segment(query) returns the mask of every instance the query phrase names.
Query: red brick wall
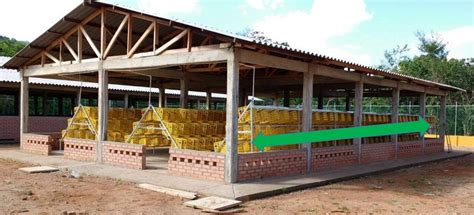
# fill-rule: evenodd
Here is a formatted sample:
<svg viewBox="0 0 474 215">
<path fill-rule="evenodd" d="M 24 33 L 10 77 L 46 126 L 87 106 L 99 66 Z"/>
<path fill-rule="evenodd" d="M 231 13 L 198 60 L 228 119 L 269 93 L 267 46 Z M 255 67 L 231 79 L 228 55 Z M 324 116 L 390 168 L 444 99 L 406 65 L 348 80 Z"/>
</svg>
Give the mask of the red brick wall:
<svg viewBox="0 0 474 215">
<path fill-rule="evenodd" d="M 52 117 L 44 116 L 46 117 L 38 116 L 29 116 L 29 132 L 59 132 L 67 127 L 67 117 Z M 14 141 L 20 141 L 20 123 L 19 116 L 0 116 L 0 139 L 11 139 Z"/>
<path fill-rule="evenodd" d="M 368 163 L 380 161 L 389 160 L 395 159 L 395 144 L 391 143 L 375 143 L 371 144 L 362 144 L 361 161 L 361 163 Z"/>
<path fill-rule="evenodd" d="M 435 153 L 444 152 L 444 143 L 442 139 L 425 139 L 425 154 L 431 154 Z"/>
<path fill-rule="evenodd" d="M 398 158 L 412 157 L 421 155 L 423 154 L 423 150 L 421 141 L 411 141 L 407 142 L 398 142 Z"/>
<path fill-rule="evenodd" d="M 53 141 L 52 137 L 48 135 L 32 134 L 24 134 L 20 145 L 21 149 L 24 151 L 35 154 L 45 155 L 47 156 L 51 154 L 52 146 L 53 145 L 51 145 Z"/>
<path fill-rule="evenodd" d="M 142 145 L 136 144 L 131 144 L 112 142 L 107 141 L 103 143 L 103 149 L 102 147 L 103 155 L 103 163 L 106 164 L 128 168 L 137 169 L 145 169 L 146 163 L 146 156 L 145 158 L 146 147 Z"/>
<path fill-rule="evenodd" d="M 239 154 L 238 169 L 238 181 L 242 181 L 254 179 L 259 179 L 280 176 L 287 176 L 305 173 L 307 168 L 307 153 L 303 150 L 289 150 L 287 151 L 283 151 L 263 152 Z"/>
<path fill-rule="evenodd" d="M 178 149 L 172 149 L 172 147 L 169 151 L 169 155 L 170 153 L 168 168 L 170 172 L 177 175 L 209 180 L 218 181 L 224 181 L 224 163 L 225 155 L 218 153 L 201 151 Z"/>
<path fill-rule="evenodd" d="M 331 169 L 352 165 L 358 163 L 358 157 L 357 152 L 355 146 L 337 146 L 333 147 L 313 148 L 312 151 L 312 157 L 313 161 L 312 166 L 312 171 L 315 171 Z"/>
<path fill-rule="evenodd" d="M 88 161 L 95 161 L 96 157 L 96 144 L 97 142 L 93 140 L 79 139 L 71 138 L 68 138 L 64 139 L 64 158 L 73 160 Z"/>
</svg>

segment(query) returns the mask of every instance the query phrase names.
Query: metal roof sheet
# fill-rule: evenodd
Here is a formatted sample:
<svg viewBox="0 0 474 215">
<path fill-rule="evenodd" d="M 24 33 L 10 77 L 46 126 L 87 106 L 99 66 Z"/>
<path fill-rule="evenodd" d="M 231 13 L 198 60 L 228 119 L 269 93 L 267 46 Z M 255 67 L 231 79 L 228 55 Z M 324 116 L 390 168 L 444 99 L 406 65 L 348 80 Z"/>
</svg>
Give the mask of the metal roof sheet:
<svg viewBox="0 0 474 215">
<path fill-rule="evenodd" d="M 346 67 L 353 68 L 357 72 L 365 72 L 370 74 L 379 75 L 390 78 L 412 82 L 428 86 L 433 86 L 448 90 L 459 91 L 464 91 L 463 89 L 448 85 L 435 82 L 414 77 L 398 73 L 382 70 L 368 66 L 320 54 L 304 50 L 273 44 L 259 42 L 233 33 L 210 28 L 205 26 L 180 20 L 174 20 L 158 16 L 152 13 L 141 11 L 124 6 L 116 4 L 107 3 L 106 1 L 92 1 L 97 5 L 101 5 L 110 6 L 136 12 L 178 25 L 194 28 L 221 35 L 234 40 L 258 45 L 270 48 L 287 53 L 289 52 L 298 54 L 313 58 L 318 58 L 336 63 Z M 65 33 L 74 27 L 75 23 L 66 22 L 64 18 L 55 24 L 47 31 L 41 35 L 18 53 L 3 66 L 6 68 L 17 69 L 41 51 L 38 47 L 45 47 L 61 36 L 55 33 L 48 33 L 51 32 Z M 97 9 L 91 6 L 86 3 L 82 3 L 66 15 L 65 17 L 81 20 L 90 15 Z"/>
</svg>

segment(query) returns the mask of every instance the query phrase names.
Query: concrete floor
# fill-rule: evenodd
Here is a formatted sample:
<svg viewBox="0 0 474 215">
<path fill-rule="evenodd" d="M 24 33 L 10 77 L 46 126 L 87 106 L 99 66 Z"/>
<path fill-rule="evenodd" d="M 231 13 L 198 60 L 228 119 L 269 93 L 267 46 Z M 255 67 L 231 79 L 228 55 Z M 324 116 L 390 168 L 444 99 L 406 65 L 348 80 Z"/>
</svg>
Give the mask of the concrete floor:
<svg viewBox="0 0 474 215">
<path fill-rule="evenodd" d="M 171 175 L 166 168 L 167 162 L 167 155 L 166 150 L 161 150 L 154 155 L 147 158 L 147 164 L 150 168 L 143 170 L 135 170 L 87 162 L 76 161 L 63 159 L 61 155 L 45 156 L 28 154 L 20 151 L 17 146 L 0 147 L 0 158 L 11 159 L 34 164 L 35 165 L 45 165 L 54 167 L 69 171 L 74 170 L 84 174 L 113 178 L 138 183 L 147 183 L 160 186 L 188 191 L 195 192 L 201 195 L 213 195 L 227 198 L 243 200 L 248 200 L 314 187 L 376 173 L 394 170 L 410 166 L 468 155 L 470 151 L 454 151 L 450 153 L 441 153 L 413 158 L 394 160 L 375 163 L 367 165 L 359 165 L 342 168 L 334 171 L 315 174 L 309 174 L 296 176 L 267 179 L 257 181 L 232 184 L 226 184 L 222 182 L 215 182 L 182 177 Z"/>
</svg>

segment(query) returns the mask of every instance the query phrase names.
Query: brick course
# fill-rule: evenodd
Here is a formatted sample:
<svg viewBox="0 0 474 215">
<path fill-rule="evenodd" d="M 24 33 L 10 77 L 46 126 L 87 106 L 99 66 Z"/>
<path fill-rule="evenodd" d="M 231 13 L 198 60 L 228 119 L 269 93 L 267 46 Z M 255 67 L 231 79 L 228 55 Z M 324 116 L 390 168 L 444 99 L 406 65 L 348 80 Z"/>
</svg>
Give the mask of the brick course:
<svg viewBox="0 0 474 215">
<path fill-rule="evenodd" d="M 145 157 L 146 147 L 138 144 L 130 144 L 105 141 L 107 142 L 103 142 L 102 154 L 103 158 L 103 163 L 106 164 L 128 168 L 137 169 L 145 169 L 146 165 L 146 155 Z"/>
<path fill-rule="evenodd" d="M 332 146 L 334 147 L 314 148 L 312 150 L 312 157 L 313 161 L 312 166 L 312 172 L 323 170 L 333 169 L 345 166 L 353 165 L 358 163 L 358 157 L 357 152 L 355 146 Z"/>
<path fill-rule="evenodd" d="M 442 139 L 425 139 L 425 153 L 426 155 L 436 153 L 444 152 L 444 143 Z"/>
<path fill-rule="evenodd" d="M 289 150 L 287 151 L 281 151 L 265 152 L 251 153 L 239 154 L 238 169 L 238 181 L 243 181 L 255 179 L 259 179 L 280 176 L 286 176 L 306 173 L 307 166 L 307 155 L 305 150 Z"/>
<path fill-rule="evenodd" d="M 371 144 L 362 144 L 361 157 L 361 163 L 369 163 L 387 160 L 391 160 L 395 159 L 395 155 L 396 151 L 395 144 L 391 143 L 375 143 Z"/>
<path fill-rule="evenodd" d="M 168 170 L 175 175 L 192 177 L 202 179 L 217 181 L 224 181 L 224 165 L 225 155 L 219 153 L 211 152 L 200 151 L 179 149 L 174 149 L 172 147 L 169 151 L 170 157 L 169 155 Z"/>
<path fill-rule="evenodd" d="M 80 139 L 70 138 L 65 138 L 64 141 L 64 158 L 67 159 L 85 161 L 95 161 L 96 159 L 96 145 L 97 141 L 93 140 Z"/>
<path fill-rule="evenodd" d="M 423 154 L 423 148 L 421 141 L 411 141 L 407 142 L 398 142 L 398 158 L 402 158 L 419 156 Z"/>
<path fill-rule="evenodd" d="M 68 117 L 43 116 L 29 116 L 29 132 L 33 133 L 44 132 L 59 132 L 67 127 L 67 121 Z M 4 139 L 5 140 L 12 140 L 20 143 L 20 120 L 19 116 L 0 116 L 0 133 L 0 140 Z"/>
<path fill-rule="evenodd" d="M 53 138 L 49 135 L 33 134 L 29 133 L 23 135 L 20 147 L 23 151 L 35 154 L 43 155 L 47 156 L 51 154 L 52 148 Z"/>
</svg>

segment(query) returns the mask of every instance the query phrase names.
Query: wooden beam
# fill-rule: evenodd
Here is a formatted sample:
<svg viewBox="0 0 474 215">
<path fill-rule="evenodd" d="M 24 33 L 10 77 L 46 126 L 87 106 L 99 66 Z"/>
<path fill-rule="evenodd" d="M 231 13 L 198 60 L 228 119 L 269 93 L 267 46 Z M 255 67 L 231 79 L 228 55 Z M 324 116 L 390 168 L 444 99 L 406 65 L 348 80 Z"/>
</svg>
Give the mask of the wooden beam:
<svg viewBox="0 0 474 215">
<path fill-rule="evenodd" d="M 192 47 L 192 33 L 191 29 L 188 29 L 187 38 L 187 46 L 188 52 L 190 52 Z"/>
<path fill-rule="evenodd" d="M 133 27 L 132 18 L 133 20 L 132 14 L 128 14 L 128 19 L 127 36 L 127 53 L 129 53 L 132 47 L 133 41 Z"/>
<path fill-rule="evenodd" d="M 100 39 L 100 54 L 99 58 L 102 59 L 104 59 L 105 53 L 105 51 L 107 44 L 106 24 L 106 17 L 105 8 L 101 8 L 101 22 Z"/>
<path fill-rule="evenodd" d="M 152 51 L 155 53 L 157 45 L 159 45 L 160 28 L 159 24 L 155 21 L 153 23 L 154 27 L 153 42 L 153 47 Z"/>
<path fill-rule="evenodd" d="M 182 38 L 188 33 L 189 29 L 185 29 L 179 34 L 167 42 L 157 49 L 154 53 L 155 55 L 159 55 L 160 54 L 166 50 L 172 45 L 178 41 Z"/>
<path fill-rule="evenodd" d="M 82 33 L 79 28 L 78 30 L 77 28 L 77 46 L 78 46 L 77 50 L 78 58 L 78 62 L 80 63 L 82 62 L 83 54 L 83 46 L 82 39 L 83 41 L 82 37 L 83 39 Z"/>
<path fill-rule="evenodd" d="M 43 51 L 43 54 L 48 57 L 48 58 L 52 60 L 56 63 L 59 64 L 60 62 L 60 60 L 55 57 L 47 52 L 45 51 Z"/>
<path fill-rule="evenodd" d="M 140 57 L 128 58 L 125 56 L 114 58 L 110 58 L 103 61 L 103 69 L 112 70 L 127 70 L 151 68 L 162 68 L 187 64 L 204 64 L 224 62 L 227 58 L 228 53 L 226 49 L 214 49 L 212 50 L 207 50 L 201 51 L 170 54 L 164 54 L 156 56 Z M 74 74 L 84 72 L 98 71 L 99 67 L 99 63 L 98 60 L 91 59 L 80 63 L 62 64 L 60 65 L 50 64 L 42 66 L 30 66 L 25 69 L 25 75 L 29 77 L 34 76 L 39 76 L 59 74 Z"/>
<path fill-rule="evenodd" d="M 76 53 L 70 45 L 65 39 L 62 39 L 62 43 L 65 45 L 69 52 L 73 57 L 76 61 L 79 61 L 78 55 Z"/>
<path fill-rule="evenodd" d="M 86 40 L 89 44 L 91 48 L 92 48 L 94 52 L 97 56 L 99 58 L 101 58 L 101 54 L 97 47 L 96 46 L 91 38 L 83 27 L 84 26 L 79 26 L 79 28 L 81 32 L 86 39 Z"/>
<path fill-rule="evenodd" d="M 146 38 L 153 29 L 154 27 L 154 23 L 151 23 L 144 33 L 143 34 L 131 49 L 127 54 L 128 58 L 131 58 L 134 54 L 137 49 Z"/>
<path fill-rule="evenodd" d="M 129 20 L 129 15 L 126 15 L 120 24 L 118 28 L 114 34 L 106 49 L 104 54 L 103 59 L 106 59 L 114 44 L 117 39 L 118 37 L 119 39 L 120 34 L 128 20 Z"/>
</svg>

